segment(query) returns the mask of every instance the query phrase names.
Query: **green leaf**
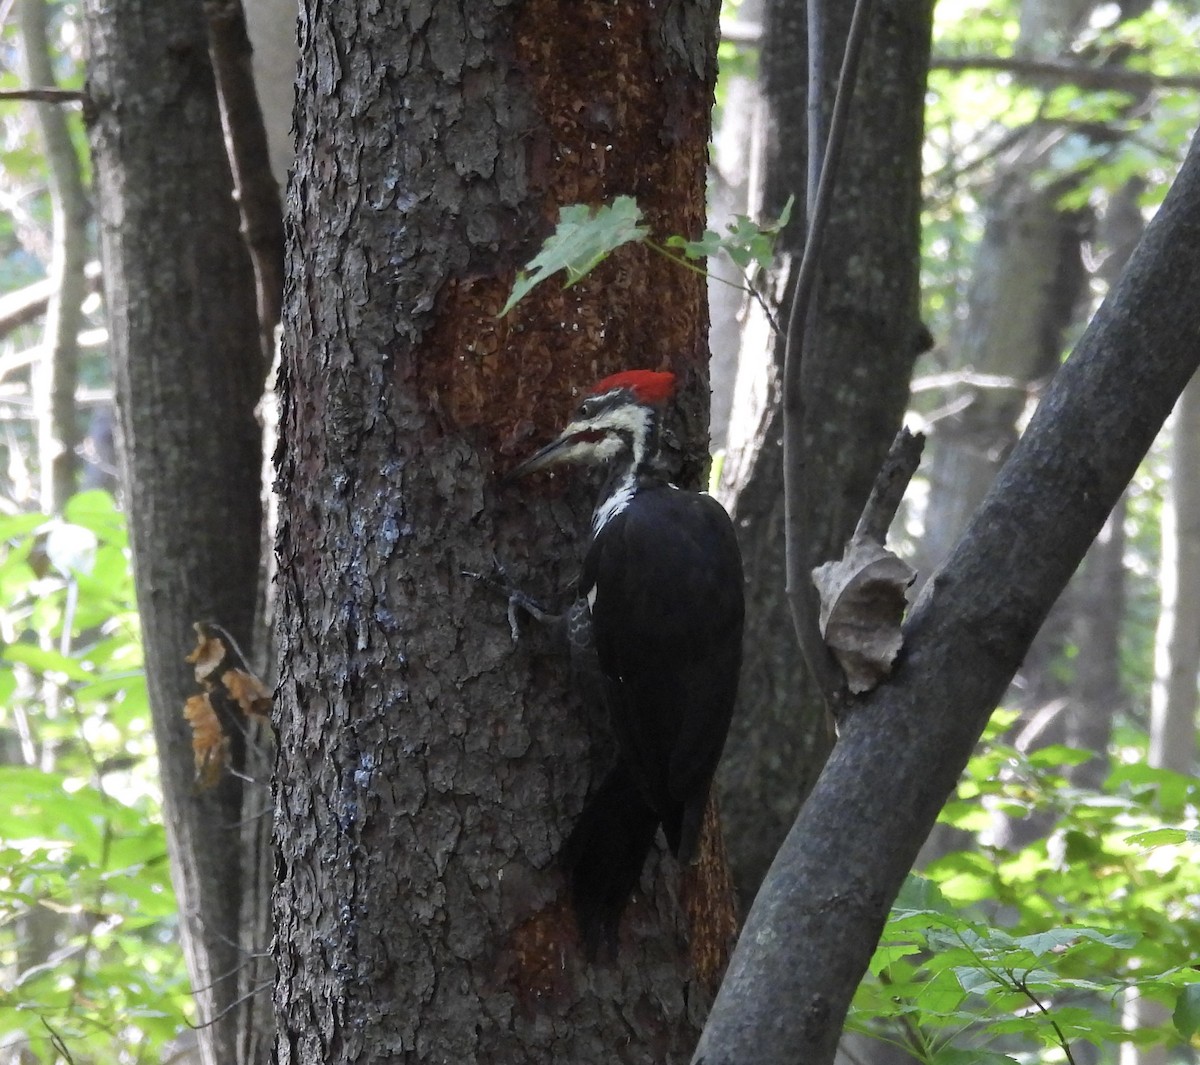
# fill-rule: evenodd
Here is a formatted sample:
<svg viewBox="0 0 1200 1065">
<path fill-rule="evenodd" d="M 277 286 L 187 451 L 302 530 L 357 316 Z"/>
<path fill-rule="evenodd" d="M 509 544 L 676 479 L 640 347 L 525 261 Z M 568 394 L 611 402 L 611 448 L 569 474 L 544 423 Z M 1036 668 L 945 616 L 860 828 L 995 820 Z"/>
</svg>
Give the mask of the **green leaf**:
<svg viewBox="0 0 1200 1065">
<path fill-rule="evenodd" d="M 1154 847 L 1179 844 L 1187 842 L 1200 842 L 1200 832 L 1167 827 L 1139 831 L 1127 837 L 1125 841 L 1132 845 L 1140 847 Z"/>
<path fill-rule="evenodd" d="M 87 682 L 94 680 L 94 675 L 86 669 L 80 661 L 52 649 L 42 648 L 30 643 L 21 642 L 7 645 L 3 651 L 3 658 L 8 661 L 25 665 L 39 674 L 61 674 L 74 681 Z"/>
<path fill-rule="evenodd" d="M 569 287 L 585 276 L 617 248 L 626 243 L 643 240 L 650 231 L 642 224 L 642 211 L 633 197 L 619 196 L 608 206 L 591 207 L 582 203 L 562 207 L 556 231 L 544 242 L 541 250 L 529 264 L 529 269 L 518 273 L 511 294 L 498 315 L 502 318 L 537 284 L 559 271 L 567 271 L 565 287 Z"/>
<path fill-rule="evenodd" d="M 1190 1040 L 1200 1029 L 1200 981 L 1184 987 L 1179 993 L 1172 1016 L 1173 1024 L 1183 1039 Z"/>
<path fill-rule="evenodd" d="M 753 263 L 763 269 L 769 268 L 774 258 L 774 246 L 779 234 L 790 219 L 794 198 L 790 196 L 778 220 L 759 223 L 744 215 L 736 215 L 727 229 L 727 235 L 721 236 L 711 230 L 706 230 L 699 240 L 691 241 L 679 236 L 672 236 L 665 241 L 668 247 L 679 251 L 689 259 L 696 260 L 713 257 L 723 250 L 743 271 Z"/>
<path fill-rule="evenodd" d="M 930 879 L 911 873 L 904 882 L 893 906 L 893 912 L 898 914 L 927 913 L 944 914 L 954 912 L 937 883 Z"/>
<path fill-rule="evenodd" d="M 28 535 L 41 527 L 47 520 L 47 516 L 39 513 L 25 513 L 27 514 L 5 515 L 0 518 L 0 541 L 12 540 Z"/>
</svg>

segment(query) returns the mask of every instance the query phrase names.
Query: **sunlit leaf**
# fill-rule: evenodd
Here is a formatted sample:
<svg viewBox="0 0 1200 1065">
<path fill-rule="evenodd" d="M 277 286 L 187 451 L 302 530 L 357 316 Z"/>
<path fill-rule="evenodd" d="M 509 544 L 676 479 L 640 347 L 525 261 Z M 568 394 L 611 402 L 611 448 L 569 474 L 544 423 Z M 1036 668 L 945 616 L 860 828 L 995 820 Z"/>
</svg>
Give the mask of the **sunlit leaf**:
<svg viewBox="0 0 1200 1065">
<path fill-rule="evenodd" d="M 650 231 L 642 223 L 641 209 L 631 196 L 618 196 L 611 205 L 592 207 L 582 203 L 562 207 L 556 231 L 544 242 L 540 251 L 517 276 L 510 295 L 500 312 L 502 318 L 535 286 L 561 270 L 567 274 L 565 288 L 573 285 L 585 276 L 617 248 L 627 243 L 644 239 Z"/>
</svg>

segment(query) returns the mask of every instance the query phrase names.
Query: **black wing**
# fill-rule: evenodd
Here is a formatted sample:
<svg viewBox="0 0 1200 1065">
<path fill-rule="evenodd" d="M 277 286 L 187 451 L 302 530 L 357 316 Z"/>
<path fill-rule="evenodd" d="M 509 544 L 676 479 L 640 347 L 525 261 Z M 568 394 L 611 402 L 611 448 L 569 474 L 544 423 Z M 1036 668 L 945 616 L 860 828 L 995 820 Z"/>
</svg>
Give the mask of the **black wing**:
<svg viewBox="0 0 1200 1065">
<path fill-rule="evenodd" d="M 581 584 L 591 598 L 597 656 L 605 678 L 608 707 L 621 754 L 662 820 L 672 849 L 687 861 L 695 845 L 711 779 L 721 755 L 737 691 L 744 609 L 741 560 L 732 524 L 720 503 L 708 496 L 655 485 L 638 491 L 631 502 L 603 528 L 590 547 Z"/>
</svg>

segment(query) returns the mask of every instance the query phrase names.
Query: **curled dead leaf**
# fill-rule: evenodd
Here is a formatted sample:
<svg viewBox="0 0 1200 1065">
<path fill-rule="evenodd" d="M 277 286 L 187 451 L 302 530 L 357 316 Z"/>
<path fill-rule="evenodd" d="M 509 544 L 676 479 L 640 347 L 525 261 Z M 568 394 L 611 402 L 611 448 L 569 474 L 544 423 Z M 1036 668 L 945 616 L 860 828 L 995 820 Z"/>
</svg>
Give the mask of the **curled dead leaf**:
<svg viewBox="0 0 1200 1065">
<path fill-rule="evenodd" d="M 271 694 L 256 675 L 249 670 L 235 641 L 219 625 L 196 622 L 197 645 L 185 660 L 194 667 L 196 681 L 205 691 L 188 699 L 182 713 L 193 729 L 193 749 L 198 782 L 203 787 L 212 787 L 231 762 L 231 735 L 245 735 L 245 721 L 251 718 L 264 719 L 269 717 L 272 704 Z"/>
<path fill-rule="evenodd" d="M 197 778 L 202 787 L 210 787 L 215 784 L 228 761 L 229 753 L 229 739 L 224 733 L 217 715 L 207 694 L 198 694 L 189 698 L 185 704 L 183 715 L 192 727 L 192 741 Z"/>
<path fill-rule="evenodd" d="M 906 607 L 905 593 L 915 577 L 915 571 L 888 549 L 871 539 L 855 537 L 850 540 L 842 560 L 820 566 L 813 571 L 813 579 L 820 595 L 821 605 L 819 624 L 823 639 L 845 671 L 849 688 L 855 695 L 868 692 L 889 674 L 902 645 L 901 623 Z"/>
<path fill-rule="evenodd" d="M 243 669 L 231 669 L 222 674 L 221 680 L 229 696 L 234 700 L 245 715 L 264 717 L 269 715 L 272 703 L 271 696 L 257 676 Z"/>
</svg>

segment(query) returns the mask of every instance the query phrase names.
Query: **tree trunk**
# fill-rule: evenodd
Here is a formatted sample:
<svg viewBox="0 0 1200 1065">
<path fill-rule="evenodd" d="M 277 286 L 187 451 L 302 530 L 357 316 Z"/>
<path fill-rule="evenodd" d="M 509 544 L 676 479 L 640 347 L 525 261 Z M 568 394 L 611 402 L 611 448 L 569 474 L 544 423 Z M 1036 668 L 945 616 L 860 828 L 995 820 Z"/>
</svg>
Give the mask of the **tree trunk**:
<svg viewBox="0 0 1200 1065">
<path fill-rule="evenodd" d="M 778 857 L 746 924 L 695 1060 L 717 1065 L 748 1060 L 831 1062 L 848 1003 L 865 970 L 895 895 L 979 736 L 1044 617 L 1104 522 L 1200 360 L 1200 313 L 1189 284 L 1200 268 L 1200 140 L 1196 138 L 1179 176 L 1124 274 L 1055 380 L 1024 435 L 947 563 L 931 578 L 904 626 L 906 644 L 901 666 L 889 681 L 858 703 L 843 721 L 840 741 Z"/>
<path fill-rule="evenodd" d="M 1200 464 L 1200 380 L 1193 380 L 1184 391 L 1175 414 L 1171 458 L 1171 480 L 1162 512 L 1162 560 L 1160 574 L 1162 597 L 1155 652 L 1155 679 L 1152 691 L 1149 759 L 1152 765 L 1185 774 L 1193 773 L 1196 757 L 1197 674 L 1200 669 L 1200 490 L 1195 473 Z"/>
<path fill-rule="evenodd" d="M 719 124 L 714 131 L 710 169 L 709 228 L 724 233 L 735 216 L 751 214 L 750 200 L 756 150 L 755 140 L 762 125 L 760 80 L 756 71 L 751 74 L 736 70 L 722 72 L 723 103 Z M 711 365 L 712 396 L 710 434 L 714 452 L 727 448 L 730 414 L 736 377 L 743 318 L 747 310 L 744 271 L 727 255 L 721 254 L 708 259 Z M 743 23 L 757 24 L 762 18 L 763 0 L 741 0 L 736 17 Z"/>
<path fill-rule="evenodd" d="M 95 159 L 106 296 L 118 402 L 125 488 L 173 874 L 181 910 L 183 944 L 196 994 L 204 1059 L 212 1064 L 239 1061 L 236 1046 L 246 1004 L 239 1001 L 239 976 L 249 952 L 266 950 L 267 942 L 241 942 L 238 913 L 254 887 L 237 845 L 244 818 L 262 817 L 263 787 L 230 775 L 209 791 L 197 788 L 190 731 L 181 710 L 196 686 L 184 657 L 194 644 L 193 622 L 217 620 L 245 647 L 251 646 L 259 557 L 261 440 L 253 409 L 261 392 L 264 370 L 257 339 L 254 284 L 238 224 L 207 48 L 206 27 L 200 0 L 89 0 L 86 6 L 91 135 Z M 235 753 L 235 766 L 244 771 L 247 763 Z"/>
<path fill-rule="evenodd" d="M 621 928 L 618 959 L 584 960 L 555 859 L 597 766 L 581 701 L 568 693 L 568 668 L 538 632 L 512 647 L 502 598 L 462 573 L 489 570 L 496 556 L 535 594 L 564 588 L 590 511 L 590 493 L 572 482 L 506 485 L 495 476 L 549 437 L 584 387 L 606 372 L 630 366 L 672 367 L 686 383 L 678 433 L 700 472 L 706 404 L 704 282 L 643 247 L 628 246 L 568 291 L 555 280 L 539 287 L 504 320 L 495 318 L 515 273 L 566 203 L 637 196 L 656 235 L 700 231 L 715 50 L 716 3 L 574 7 L 568 19 L 556 4 L 396 4 L 382 20 L 370 4 L 308 2 L 302 12 L 298 159 L 289 192 L 289 248 L 279 465 L 281 497 L 277 821 L 277 1055 L 280 1063 L 375 1061 L 683 1061 L 691 1051 L 732 926 L 728 887 L 722 894 L 719 862 L 683 874 L 660 853 L 650 861 Z"/>
<path fill-rule="evenodd" d="M 804 369 L 805 405 L 812 412 L 805 451 L 811 481 L 813 564 L 839 557 L 903 415 L 913 361 L 922 345 L 918 306 L 920 185 L 925 75 L 929 45 L 931 4 L 877 14 L 867 41 L 825 247 L 822 279 L 812 314 L 815 342 Z M 808 681 L 796 644 L 785 590 L 781 426 L 778 398 L 783 339 L 772 338 L 760 319 L 745 334 L 723 491 L 731 496 L 746 563 L 748 611 L 741 697 L 721 776 L 721 801 L 730 825 L 730 848 L 740 895 L 748 904 L 821 767 L 830 743 L 821 696 Z M 797 263 L 802 243 L 806 162 L 804 108 L 806 36 L 804 8 L 777 0 L 766 5 L 763 64 L 767 128 L 758 139 L 764 149 L 762 203 L 765 214 L 777 217 L 789 195 L 796 196 L 796 220 L 784 236 L 783 249 Z M 825 57 L 826 108 L 831 104 L 852 5 L 831 5 Z"/>
</svg>

